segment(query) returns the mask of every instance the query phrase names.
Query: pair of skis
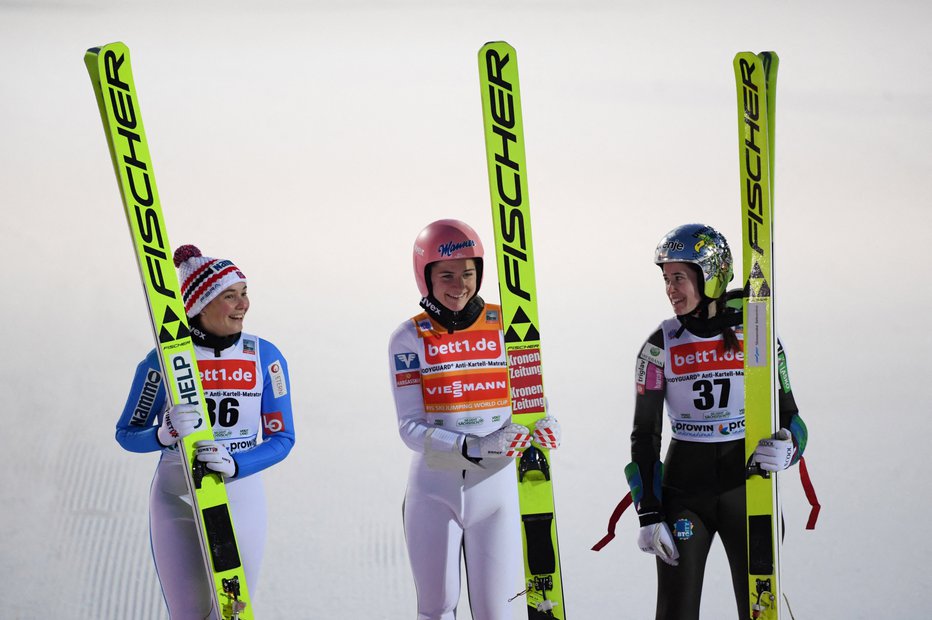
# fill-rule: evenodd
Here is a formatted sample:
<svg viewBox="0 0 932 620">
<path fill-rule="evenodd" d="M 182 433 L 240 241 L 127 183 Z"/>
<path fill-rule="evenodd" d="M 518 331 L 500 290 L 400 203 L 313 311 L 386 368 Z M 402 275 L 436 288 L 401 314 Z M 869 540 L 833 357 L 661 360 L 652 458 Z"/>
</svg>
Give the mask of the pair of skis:
<svg viewBox="0 0 932 620">
<path fill-rule="evenodd" d="M 733 64 L 737 87 L 742 231 L 742 259 L 745 287 L 743 314 L 744 352 L 745 448 L 748 463 L 760 439 L 770 437 L 779 430 L 777 387 L 776 333 L 774 303 L 773 236 L 773 201 L 775 101 L 778 58 L 775 52 L 750 53 L 743 52 L 736 55 Z M 746 483 L 746 495 L 749 607 L 749 619 L 780 620 L 785 600 L 781 592 L 780 569 L 780 501 L 777 477 L 757 467 L 748 467 Z M 617 506 L 609 522 L 608 534 L 592 548 L 597 552 L 614 538 L 616 522 L 632 501 L 629 493 Z M 812 527 L 818 511 L 817 501 L 813 492 L 809 499 L 814 508 L 808 527 Z"/>
<path fill-rule="evenodd" d="M 161 366 L 167 396 L 172 404 L 185 403 L 199 406 L 204 421 L 209 419 L 204 408 L 204 395 L 173 260 L 160 204 L 131 68 L 129 50 L 123 43 L 114 43 L 89 49 L 85 56 L 85 63 L 93 86 L 135 250 Z M 186 480 L 193 507 L 205 568 L 212 584 L 211 594 L 214 608 L 222 620 L 252 620 L 253 616 L 223 479 L 195 459 L 194 443 L 215 438 L 209 423 L 179 442 L 188 465 Z"/>
<path fill-rule="evenodd" d="M 774 158 L 775 102 L 778 55 L 773 52 L 751 53 L 743 52 L 736 55 L 733 63 L 737 89 L 741 202 L 743 272 L 745 277 L 744 334 L 745 445 L 748 463 L 760 439 L 771 437 L 780 427 L 777 396 L 777 350 L 773 248 Z M 780 564 L 780 501 L 778 476 L 749 465 L 746 481 L 749 617 L 753 619 L 776 620 L 787 618 L 781 587 Z"/>
<path fill-rule="evenodd" d="M 478 59 L 496 255 L 512 403 L 512 420 L 531 429 L 546 414 L 544 397 L 539 324 L 521 104 L 516 51 L 506 42 L 491 42 L 480 48 Z M 516 461 L 522 527 L 528 620 L 566 619 L 549 452 L 531 445 Z"/>
<path fill-rule="evenodd" d="M 760 439 L 771 437 L 780 430 L 778 399 L 779 373 L 775 302 L 774 237 L 774 185 L 775 107 L 776 84 L 779 59 L 775 51 L 757 53 L 743 52 L 736 55 L 733 64 L 737 90 L 741 200 L 743 270 L 745 279 L 744 316 L 745 445 L 748 462 Z M 782 590 L 780 570 L 781 527 L 782 523 L 779 474 L 771 474 L 749 465 L 746 484 L 748 558 L 748 581 L 751 618 L 765 620 L 793 619 L 792 612 Z M 805 458 L 799 460 L 800 479 L 811 509 L 806 529 L 814 529 L 821 508 L 806 467 Z"/>
</svg>

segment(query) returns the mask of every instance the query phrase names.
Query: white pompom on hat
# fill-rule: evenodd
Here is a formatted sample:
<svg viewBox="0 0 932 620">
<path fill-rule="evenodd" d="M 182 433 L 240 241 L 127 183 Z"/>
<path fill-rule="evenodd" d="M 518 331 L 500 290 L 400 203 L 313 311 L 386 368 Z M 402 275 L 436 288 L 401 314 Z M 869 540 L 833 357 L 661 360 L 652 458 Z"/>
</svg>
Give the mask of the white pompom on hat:
<svg viewBox="0 0 932 620">
<path fill-rule="evenodd" d="M 246 282 L 246 276 L 229 260 L 204 257 L 195 245 L 184 245 L 177 248 L 174 254 L 174 264 L 178 270 L 180 286 L 187 316 L 191 318 L 199 314 L 207 304 L 228 288 L 240 282 Z"/>
</svg>

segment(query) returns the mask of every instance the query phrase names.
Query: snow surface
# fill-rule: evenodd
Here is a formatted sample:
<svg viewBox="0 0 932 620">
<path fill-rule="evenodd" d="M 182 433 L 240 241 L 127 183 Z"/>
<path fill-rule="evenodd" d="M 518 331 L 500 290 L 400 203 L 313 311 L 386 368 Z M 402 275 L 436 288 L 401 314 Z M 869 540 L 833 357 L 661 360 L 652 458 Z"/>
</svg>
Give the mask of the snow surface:
<svg viewBox="0 0 932 620">
<path fill-rule="evenodd" d="M 224 2 L 0 1 L 0 49 L 6 62 L 0 87 L 0 265 L 6 445 L 0 456 L 0 598 L 3 618 L 164 618 L 147 539 L 146 498 L 156 456 L 124 453 L 111 437 L 136 364 L 152 346 L 140 288 L 96 105 L 82 59 L 86 48 L 118 40 L 128 43 L 172 244 L 196 243 L 209 255 L 231 257 L 248 274 L 253 302 L 247 328 L 277 343 L 291 364 L 298 442 L 289 459 L 265 475 L 271 516 L 269 542 L 255 606 L 258 618 L 412 618 L 415 602 L 399 518 L 409 455 L 396 433 L 385 351 L 391 329 L 418 310 L 409 252 L 415 233 L 430 219 L 459 216 L 491 238 L 476 54 L 487 40 L 506 39 L 519 51 L 548 395 L 564 426 L 565 446 L 554 456 L 567 609 L 572 619 L 653 617 L 654 562 L 636 549 L 636 519 L 626 514 L 615 542 L 600 553 L 591 552 L 625 486 L 634 356 L 646 336 L 669 312 L 651 250 L 662 234 L 677 224 L 701 219 L 739 243 L 735 98 L 731 62 L 736 51 L 774 49 L 781 55 L 776 160 L 781 335 L 787 347 L 794 390 L 811 434 L 807 460 L 824 508 L 817 531 L 804 531 L 807 508 L 795 471 L 785 476 L 784 587 L 797 618 L 902 618 L 924 616 L 931 540 L 922 530 L 930 507 L 924 452 L 930 432 L 930 331 L 925 324 L 932 300 L 927 264 L 932 215 L 925 186 L 932 175 L 932 57 L 926 49 L 932 11 L 929 2 L 681 2 L 400 0 Z M 707 568 L 703 618 L 730 618 L 733 606 L 724 555 L 716 544 Z M 493 273 L 483 291 L 495 300 Z"/>
</svg>

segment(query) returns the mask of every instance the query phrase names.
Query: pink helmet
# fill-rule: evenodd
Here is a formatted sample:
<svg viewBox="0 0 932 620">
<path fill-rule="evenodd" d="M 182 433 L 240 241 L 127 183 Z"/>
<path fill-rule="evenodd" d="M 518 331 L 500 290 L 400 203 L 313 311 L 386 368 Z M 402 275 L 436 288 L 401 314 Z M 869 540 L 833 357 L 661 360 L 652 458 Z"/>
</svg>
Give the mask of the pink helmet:
<svg viewBox="0 0 932 620">
<path fill-rule="evenodd" d="M 420 232 L 415 241 L 413 252 L 413 263 L 416 281 L 421 295 L 426 297 L 430 293 L 426 274 L 428 265 L 435 262 L 468 258 L 479 259 L 479 265 L 477 287 L 481 284 L 481 260 L 484 253 L 482 244 L 475 230 L 465 223 L 454 219 L 443 219 L 431 223 Z"/>
</svg>

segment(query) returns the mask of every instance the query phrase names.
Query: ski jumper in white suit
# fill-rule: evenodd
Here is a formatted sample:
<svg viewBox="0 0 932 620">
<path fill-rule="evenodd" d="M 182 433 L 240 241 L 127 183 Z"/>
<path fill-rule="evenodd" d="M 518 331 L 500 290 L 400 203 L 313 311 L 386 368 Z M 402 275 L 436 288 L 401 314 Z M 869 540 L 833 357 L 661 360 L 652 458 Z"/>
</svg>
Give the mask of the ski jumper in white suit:
<svg viewBox="0 0 932 620">
<path fill-rule="evenodd" d="M 245 333 L 223 338 L 213 337 L 198 330 L 196 317 L 192 321 L 192 333 L 208 411 L 216 441 L 226 447 L 236 463 L 236 474 L 225 481 L 240 553 L 251 597 L 255 596 L 266 536 L 266 504 L 260 471 L 284 459 L 293 445 L 294 438 L 287 362 L 275 346 L 267 341 Z M 157 431 L 167 405 L 157 351 L 153 351 L 139 364 L 125 408 L 117 424 L 116 438 L 122 447 L 133 452 L 162 452 L 150 490 L 150 535 L 153 557 L 170 617 L 179 620 L 206 618 L 211 614 L 210 585 L 204 567 L 191 505 L 184 477 L 182 456 L 178 447 L 164 448 L 158 440 Z"/>
<path fill-rule="evenodd" d="M 514 461 L 509 458 L 469 459 L 464 454 L 465 435 L 485 436 L 511 423 L 511 404 L 499 306 L 485 305 L 473 323 L 461 329 L 446 329 L 424 312 L 403 323 L 391 336 L 389 352 L 392 384 L 401 438 L 413 452 L 403 512 L 406 543 L 417 590 L 418 620 L 453 620 L 460 593 L 460 557 L 464 553 L 470 605 L 476 620 L 506 620 L 511 617 L 507 600 L 522 588 L 520 515 Z"/>
</svg>

